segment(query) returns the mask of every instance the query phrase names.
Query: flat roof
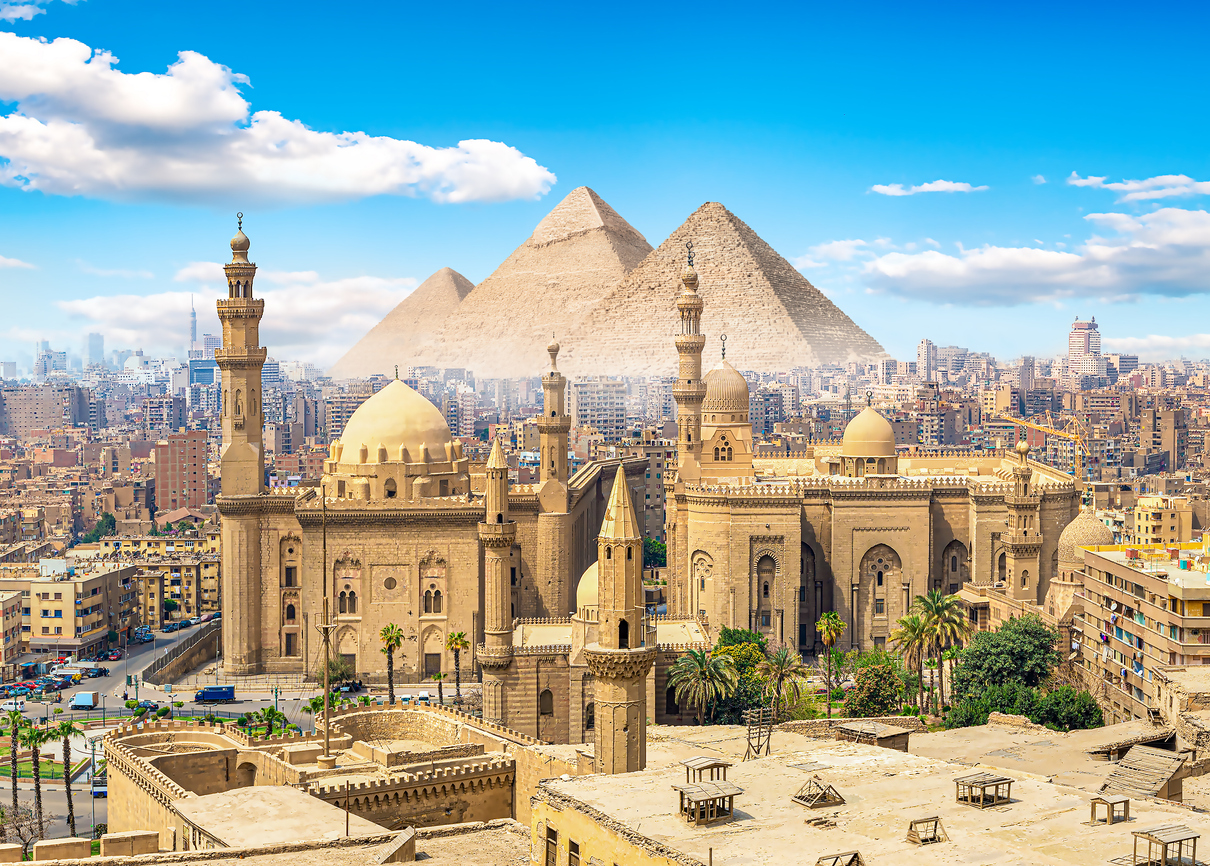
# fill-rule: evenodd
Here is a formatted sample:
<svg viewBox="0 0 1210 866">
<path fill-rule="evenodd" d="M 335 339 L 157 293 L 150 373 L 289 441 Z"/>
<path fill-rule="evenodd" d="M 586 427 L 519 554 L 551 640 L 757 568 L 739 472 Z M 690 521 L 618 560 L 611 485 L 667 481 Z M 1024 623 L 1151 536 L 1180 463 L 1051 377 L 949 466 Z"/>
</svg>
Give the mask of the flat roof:
<svg viewBox="0 0 1210 866">
<path fill-rule="evenodd" d="M 345 836 L 346 818 L 344 811 L 304 792 L 291 787 L 265 785 L 238 788 L 225 792 L 176 800 L 172 806 L 184 819 L 205 833 L 229 847 L 249 847 L 325 839 L 333 839 Z M 368 836 L 382 833 L 387 829 L 355 815 L 348 815 L 349 836 Z"/>
<path fill-rule="evenodd" d="M 635 773 L 547 780 L 542 787 L 563 808 L 584 804 L 640 834 L 706 863 L 712 848 L 714 861 L 736 866 L 791 862 L 812 864 L 819 856 L 857 849 L 867 861 L 889 866 L 929 864 L 1070 864 L 1076 866 L 1118 858 L 1131 852 L 1134 828 L 1181 822 L 1202 833 L 1210 824 L 1210 817 L 1152 800 L 1132 802 L 1132 820 L 1090 830 L 1086 823 L 1092 792 L 1050 782 L 1028 774 L 1014 775 L 1013 803 L 985 811 L 955 802 L 954 778 L 978 773 L 999 775 L 995 766 L 973 767 L 857 743 L 796 738 L 774 732 L 773 756 L 735 764 L 729 781 L 744 791 L 735 799 L 735 821 L 706 827 L 688 825 L 679 815 L 671 786 L 684 783 L 680 764 L 657 766 Z M 791 799 L 812 775 L 834 786 L 847 802 L 843 805 L 808 810 Z M 923 815 L 940 817 L 951 841 L 930 846 L 926 854 L 905 839 L 910 821 Z M 824 816 L 827 822 L 807 823 Z"/>
</svg>

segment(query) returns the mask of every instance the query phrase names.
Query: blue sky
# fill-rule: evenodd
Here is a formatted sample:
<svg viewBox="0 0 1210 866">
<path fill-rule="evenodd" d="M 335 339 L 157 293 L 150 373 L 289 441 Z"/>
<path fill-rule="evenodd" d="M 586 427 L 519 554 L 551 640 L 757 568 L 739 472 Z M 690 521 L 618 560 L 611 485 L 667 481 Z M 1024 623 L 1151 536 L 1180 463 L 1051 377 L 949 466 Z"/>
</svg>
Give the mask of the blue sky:
<svg viewBox="0 0 1210 866">
<path fill-rule="evenodd" d="M 477 282 L 489 274 L 569 190 L 589 184 L 656 246 L 703 201 L 719 200 L 750 225 L 898 358 L 910 358 L 922 337 L 1013 357 L 1062 353 L 1069 321 L 1096 315 L 1107 347 L 1153 358 L 1210 356 L 1210 243 L 1204 5 L 1018 4 L 1008 13 L 969 4 L 751 7 L 706 4 L 577 6 L 366 3 L 334 11 L 330 4 L 0 0 L 0 292 L 0 359 L 28 359 L 35 338 L 78 352 L 82 332 L 101 330 L 109 347 L 178 352 L 185 339 L 190 294 L 197 300 L 202 332 L 218 328 L 212 310 L 235 211 L 242 210 L 268 305 L 263 338 L 274 356 L 329 363 L 429 273 L 449 265 Z"/>
</svg>

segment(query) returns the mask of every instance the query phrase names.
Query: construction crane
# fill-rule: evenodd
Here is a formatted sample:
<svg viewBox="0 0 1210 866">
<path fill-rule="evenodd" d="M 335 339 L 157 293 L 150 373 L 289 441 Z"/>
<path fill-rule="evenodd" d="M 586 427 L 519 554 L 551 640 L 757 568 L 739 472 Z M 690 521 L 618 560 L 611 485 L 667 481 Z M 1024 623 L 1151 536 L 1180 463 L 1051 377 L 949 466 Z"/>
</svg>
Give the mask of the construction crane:
<svg viewBox="0 0 1210 866">
<path fill-rule="evenodd" d="M 1074 442 L 1074 476 L 1078 483 L 1083 483 L 1083 469 L 1082 454 L 1087 454 L 1091 461 L 1092 455 L 1082 431 L 1079 421 L 1075 419 L 1063 419 L 1066 428 L 1070 428 L 1073 424 L 1078 432 L 1073 432 L 1069 429 L 1057 429 L 1053 426 L 1047 426 L 1000 413 L 993 416 L 996 420 L 1005 421 L 1023 427 Z M 1051 420 L 1048 412 L 1047 419 Z"/>
</svg>

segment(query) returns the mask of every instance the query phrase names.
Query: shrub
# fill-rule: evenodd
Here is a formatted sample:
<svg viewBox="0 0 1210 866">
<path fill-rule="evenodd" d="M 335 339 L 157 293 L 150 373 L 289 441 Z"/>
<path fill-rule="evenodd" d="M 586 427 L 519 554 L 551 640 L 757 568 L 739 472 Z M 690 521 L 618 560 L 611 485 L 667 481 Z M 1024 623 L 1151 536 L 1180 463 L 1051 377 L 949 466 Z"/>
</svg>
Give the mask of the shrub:
<svg viewBox="0 0 1210 866">
<path fill-rule="evenodd" d="M 719 648 L 747 644 L 755 644 L 764 656 L 767 646 L 767 639 L 759 633 L 748 629 L 735 629 L 727 627 L 722 627 L 717 645 Z"/>
<path fill-rule="evenodd" d="M 170 707 L 161 707 L 156 710 L 156 718 L 163 718 L 168 715 L 171 711 Z"/>
<path fill-rule="evenodd" d="M 860 668 L 856 675 L 854 687 L 844 696 L 844 707 L 846 715 L 853 717 L 883 716 L 893 714 L 901 704 L 901 696 L 898 679 L 891 665 L 877 664 Z"/>
<path fill-rule="evenodd" d="M 133 710 L 138 706 L 138 701 L 131 699 L 124 702 L 125 708 Z"/>
</svg>

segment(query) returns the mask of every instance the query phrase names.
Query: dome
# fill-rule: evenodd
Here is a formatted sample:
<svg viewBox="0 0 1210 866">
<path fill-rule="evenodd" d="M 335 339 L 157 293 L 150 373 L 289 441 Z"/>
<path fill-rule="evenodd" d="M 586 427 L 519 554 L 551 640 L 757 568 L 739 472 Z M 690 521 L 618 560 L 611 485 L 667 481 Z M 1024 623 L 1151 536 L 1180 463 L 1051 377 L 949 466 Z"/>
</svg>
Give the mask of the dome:
<svg viewBox="0 0 1210 866">
<path fill-rule="evenodd" d="M 749 397 L 749 387 L 745 378 L 725 359 L 706 373 L 703 380 L 707 388 L 701 412 L 708 413 L 748 413 L 750 408 Z"/>
<path fill-rule="evenodd" d="M 848 457 L 896 457 L 894 432 L 889 422 L 874 409 L 867 406 L 864 410 L 851 420 L 846 427 L 843 437 L 842 455 Z"/>
<path fill-rule="evenodd" d="M 582 574 L 576 593 L 576 610 L 581 611 L 587 607 L 596 609 L 598 605 L 598 563 L 594 561 Z"/>
<path fill-rule="evenodd" d="M 250 242 L 247 236 L 243 232 L 241 228 L 230 242 L 230 246 L 233 252 L 247 252 L 250 247 Z"/>
<path fill-rule="evenodd" d="M 1076 518 L 1066 526 L 1059 538 L 1057 548 L 1058 558 L 1061 563 L 1082 563 L 1083 558 L 1078 549 L 1082 547 L 1101 545 L 1111 545 L 1115 543 L 1112 531 L 1089 510 L 1082 509 Z"/>
<path fill-rule="evenodd" d="M 340 437 L 345 463 L 355 462 L 361 447 L 365 446 L 369 461 L 377 460 L 380 448 L 384 448 L 388 462 L 401 462 L 400 447 L 406 447 L 408 453 L 402 462 L 419 463 L 424 461 L 423 450 L 427 444 L 431 462 L 447 461 L 446 446 L 454 440 L 442 414 L 431 402 L 400 380 L 394 380 L 363 403 L 353 414 Z"/>
</svg>

